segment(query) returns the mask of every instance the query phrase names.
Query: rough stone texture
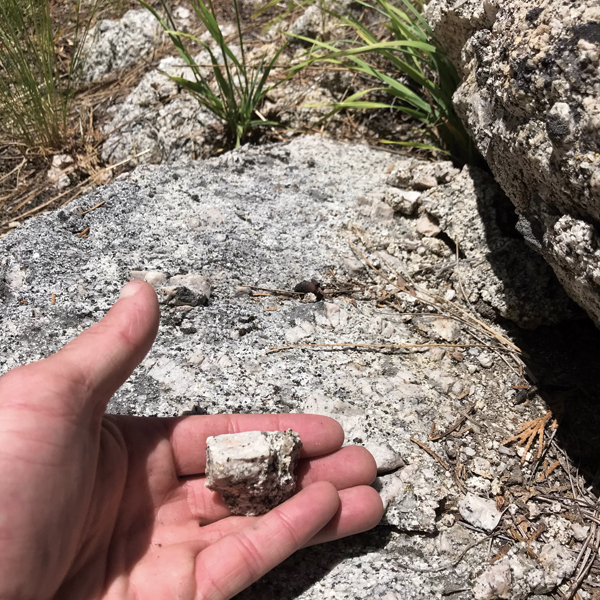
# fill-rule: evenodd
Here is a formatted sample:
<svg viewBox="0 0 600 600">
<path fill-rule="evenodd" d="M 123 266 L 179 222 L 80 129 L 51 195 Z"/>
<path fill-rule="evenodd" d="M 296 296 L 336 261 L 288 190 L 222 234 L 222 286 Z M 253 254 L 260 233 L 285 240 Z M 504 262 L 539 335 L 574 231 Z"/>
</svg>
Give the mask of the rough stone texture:
<svg viewBox="0 0 600 600">
<path fill-rule="evenodd" d="M 251 516 L 264 514 L 292 496 L 295 490 L 296 480 L 294 473 L 300 454 L 302 443 L 298 434 L 290 429 L 284 432 L 276 431 L 254 431 L 216 436 L 210 436 L 207 440 L 206 487 L 214 491 L 219 492 L 233 514 Z"/>
<path fill-rule="evenodd" d="M 161 320 L 157 340 L 147 357 L 110 401 L 109 411 L 143 416 L 294 411 L 330 415 L 343 425 L 347 443 L 391 448 L 376 484 L 389 508 L 384 522 L 372 532 L 301 551 L 238 597 L 243 600 L 349 598 L 471 599 L 475 580 L 488 565 L 480 559 L 488 544 L 467 549 L 486 536 L 461 519 L 458 507 L 464 495 L 454 475 L 411 440 L 424 442 L 448 465 L 460 465 L 465 492 L 492 500 L 532 474 L 531 465 L 501 443 L 517 432 L 518 424 L 543 414 L 546 409 L 539 396 L 513 407 L 520 379 L 513 358 L 488 352 L 483 369 L 481 348 L 301 348 L 265 353 L 291 340 L 303 343 L 432 344 L 448 333 L 436 308 L 423 301 L 425 292 L 397 294 L 395 310 L 377 300 L 398 291 L 375 274 L 347 243 L 352 242 L 372 264 L 399 282 L 392 268 L 424 290 L 459 301 L 460 287 L 453 277 L 456 255 L 441 238 L 425 238 L 416 232 L 417 217 L 378 209 L 360 198 L 387 187 L 386 174 L 399 157 L 365 147 L 334 143 L 321 138 L 300 138 L 288 144 L 242 149 L 206 161 L 158 167 L 147 165 L 58 211 L 31 219 L 0 241 L 0 372 L 50 354 L 103 316 L 129 278 L 142 276 L 156 287 L 189 287 L 202 276 L 206 304 L 185 293 L 176 304 L 161 296 Z M 525 510 L 532 527 L 547 526 L 538 543 L 557 543 L 579 553 L 581 533 L 563 515 L 574 513 L 577 507 L 529 498 L 525 509 L 511 503 L 515 511 Z M 475 195 L 478 186 L 491 184 L 467 169 L 421 195 L 435 193 L 441 228 L 454 232 L 450 214 L 458 193 Z M 322 283 L 324 299 L 305 302 L 293 295 L 254 293 L 247 285 L 286 291 L 313 279 Z M 458 262 L 462 266 L 491 265 L 495 254 L 474 244 Z M 512 294 L 510 278 L 497 287 L 490 277 L 490 286 L 477 289 L 478 299 L 485 290 L 499 307 Z M 430 433 L 448 429 L 469 406 L 473 423 L 439 441 L 429 441 Z M 460 220 L 477 223 L 479 205 L 471 199 L 459 207 Z M 558 468 L 543 482 L 548 489 L 571 484 Z M 461 344 L 473 341 L 463 321 L 449 333 Z M 545 566 L 523 553 L 514 559 L 542 573 Z M 489 550 L 493 556 L 504 542 L 496 539 Z M 470 295 L 470 280 L 465 276 L 460 283 Z M 535 279 L 528 291 L 539 300 Z M 77 237 L 88 226 L 90 237 Z M 550 448 L 547 461 L 558 460 Z M 478 198 L 494 197 L 483 189 Z"/>
<path fill-rule="evenodd" d="M 460 514 L 466 521 L 475 526 L 489 532 L 493 531 L 498 524 L 501 516 L 494 501 L 479 497 L 472 494 L 467 494 L 462 500 L 459 506 Z"/>
<path fill-rule="evenodd" d="M 550 264 L 568 292 L 600 326 L 600 241 L 597 234 L 600 217 L 600 100 L 599 96 L 600 4 L 596 1 L 577 3 L 558 2 L 544 3 L 516 0 L 433 0 L 428 7 L 428 14 L 436 36 L 445 44 L 463 76 L 463 82 L 454 97 L 455 106 L 501 186 L 515 205 L 520 216 L 519 228 L 528 241 Z"/>
<path fill-rule="evenodd" d="M 139 59 L 148 55 L 164 36 L 162 28 L 153 15 L 146 9 L 129 10 L 120 20 L 114 20 L 104 19 L 89 31 L 84 51 L 86 57 L 82 75 L 83 81 L 95 81 L 114 71 L 135 64 Z"/>
<path fill-rule="evenodd" d="M 539 561 L 532 560 L 527 554 L 527 546 L 522 543 L 515 545 L 504 558 L 487 569 L 477 578 L 473 590 L 476 600 L 494 600 L 499 598 L 515 600 L 523 600 L 533 594 L 544 594 L 553 590 L 564 577 L 566 573 L 572 572 L 575 564 L 575 557 L 568 549 L 553 543 L 549 544 L 541 544 L 535 541 L 533 547 L 529 545 L 529 554 L 533 550 L 539 557 Z"/>
<path fill-rule="evenodd" d="M 411 159 L 398 161 L 386 179 L 387 187 L 378 187 L 363 198 L 364 212 L 376 217 L 388 218 L 382 206 L 391 205 L 403 216 L 408 214 L 408 218 L 399 221 L 415 223 L 416 232 L 423 237 L 416 245 L 423 244 L 434 255 L 438 255 L 441 260 L 420 266 L 420 270 L 433 269 L 437 274 L 452 268 L 451 278 L 456 290 L 468 290 L 468 300 L 487 316 L 495 314 L 513 321 L 525 328 L 533 328 L 545 323 L 556 322 L 577 314 L 577 310 L 561 290 L 550 268 L 538 254 L 527 246 L 513 228 L 515 217 L 511 206 L 501 190 L 488 175 L 474 167 L 465 167 L 461 173 L 449 163 L 429 163 Z M 423 180 L 430 180 L 429 188 L 421 193 L 416 201 L 416 208 L 407 211 L 405 204 L 396 202 L 397 192 L 414 193 L 414 188 L 423 189 Z M 410 254 L 410 238 L 403 236 L 391 248 L 391 253 L 401 260 Z M 455 329 L 442 333 L 439 321 L 432 325 L 440 338 L 449 340 L 457 335 Z M 455 256 L 453 245 L 458 246 L 459 260 Z"/>
<path fill-rule="evenodd" d="M 184 92 L 166 74 L 193 79 L 192 70 L 184 65 L 180 57 L 168 57 L 160 61 L 157 69 L 147 73 L 122 103 L 111 106 L 108 112 L 111 117 L 103 129 L 108 138 L 103 142 L 102 158 L 108 162 L 117 163 L 142 153 L 140 162 L 158 163 L 167 160 L 173 161 L 182 157 L 196 157 L 210 151 L 210 127 L 217 123 L 216 117 L 198 103 L 196 99 Z M 196 63 L 204 65 L 211 62 L 208 51 L 203 51 L 195 57 Z"/>
</svg>

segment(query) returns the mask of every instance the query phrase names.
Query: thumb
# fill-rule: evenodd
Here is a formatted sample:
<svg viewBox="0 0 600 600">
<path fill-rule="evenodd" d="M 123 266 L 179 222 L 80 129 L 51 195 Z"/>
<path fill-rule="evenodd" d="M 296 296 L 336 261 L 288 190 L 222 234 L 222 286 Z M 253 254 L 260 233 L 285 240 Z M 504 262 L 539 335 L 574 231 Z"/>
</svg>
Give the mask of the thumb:
<svg viewBox="0 0 600 600">
<path fill-rule="evenodd" d="M 151 347 L 157 333 L 159 318 L 158 302 L 153 288 L 145 282 L 136 280 L 129 283 L 122 289 L 120 297 L 102 320 L 85 331 L 55 354 L 46 359 L 17 369 L 5 376 L 2 383 L 9 384 L 11 379 L 18 381 L 20 401 L 44 403 L 46 409 L 57 408 L 62 412 L 68 412 L 73 415 L 91 410 L 98 416 L 102 415 L 110 398 L 130 375 Z"/>
</svg>

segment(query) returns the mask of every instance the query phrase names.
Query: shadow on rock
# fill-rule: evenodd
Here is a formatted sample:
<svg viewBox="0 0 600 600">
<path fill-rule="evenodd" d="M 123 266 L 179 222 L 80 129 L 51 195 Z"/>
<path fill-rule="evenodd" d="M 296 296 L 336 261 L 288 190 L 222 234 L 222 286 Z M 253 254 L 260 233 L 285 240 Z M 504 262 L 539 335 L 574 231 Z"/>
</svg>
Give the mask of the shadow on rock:
<svg viewBox="0 0 600 600">
<path fill-rule="evenodd" d="M 486 314 L 483 303 L 476 305 L 482 315 L 499 321 L 510 331 L 517 344 L 528 356 L 526 363 L 534 377 L 538 392 L 560 423 L 556 439 L 576 465 L 597 483 L 600 454 L 600 370 L 597 365 L 600 354 L 600 332 L 580 307 L 568 297 L 551 268 L 516 229 L 517 217 L 514 207 L 498 186 L 491 196 L 489 184 L 484 180 L 481 185 L 475 185 L 479 212 L 490 251 L 487 258 L 495 274 L 504 284 L 504 297 L 515 299 L 531 313 L 539 306 L 541 322 L 528 315 L 527 321 L 521 320 L 519 326 L 535 324 L 534 328 L 523 329 L 495 314 Z"/>
<path fill-rule="evenodd" d="M 297 552 L 246 590 L 235 596 L 236 600 L 252 600 L 258 598 L 262 600 L 291 600 L 296 598 L 313 586 L 343 561 L 357 559 L 371 552 L 381 551 L 388 543 L 392 533 L 390 527 L 378 526 L 373 530 L 335 542 L 312 547 Z M 346 581 L 349 590 L 355 589 L 355 580 Z M 340 586 L 345 582 L 340 581 Z"/>
<path fill-rule="evenodd" d="M 600 354 L 600 332 L 588 318 L 576 321 L 570 321 L 551 326 L 544 326 L 532 331 L 521 330 L 518 335 L 518 344 L 529 356 L 526 363 L 537 380 L 539 393 L 559 422 L 557 438 L 562 448 L 566 450 L 573 462 L 598 486 L 598 466 L 600 462 L 600 370 L 597 365 Z"/>
</svg>

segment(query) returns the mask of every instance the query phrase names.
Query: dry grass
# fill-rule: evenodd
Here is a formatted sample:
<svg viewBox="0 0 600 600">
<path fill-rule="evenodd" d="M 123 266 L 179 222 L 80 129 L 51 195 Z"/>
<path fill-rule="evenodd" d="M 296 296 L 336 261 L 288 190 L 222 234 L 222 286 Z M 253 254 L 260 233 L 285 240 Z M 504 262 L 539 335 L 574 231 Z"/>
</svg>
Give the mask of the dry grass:
<svg viewBox="0 0 600 600">
<path fill-rule="evenodd" d="M 116 167 L 105 164 L 100 157 L 107 108 L 126 96 L 148 71 L 156 67 L 160 59 L 173 53 L 172 44 L 165 43 L 155 49 L 151 55 L 130 68 L 112 73 L 102 81 L 85 84 L 75 91 L 68 115 L 64 147 L 59 151 L 46 145 L 28 146 L 0 134 L 0 237 L 30 217 L 66 204 L 97 185 L 108 183 L 114 176 L 137 164 L 133 155 L 127 163 Z M 408 136 L 413 125 L 392 119 L 384 110 L 380 114 L 342 113 L 332 122 L 316 127 L 308 126 L 297 129 L 265 129 L 252 143 L 287 141 L 291 135 L 309 134 L 322 134 L 342 140 L 378 145 L 378 136 L 389 137 L 393 125 L 395 136 Z M 301 4 L 274 6 L 253 19 L 253 8 L 245 3 L 242 7 L 242 34 L 249 47 L 259 47 L 265 43 L 263 33 L 269 25 L 285 18 L 292 23 L 306 9 Z M 50 0 L 50 13 L 58 33 L 55 39 L 56 51 L 63 69 L 67 68 L 74 25 L 70 18 L 72 11 L 72 0 Z M 53 157 L 57 153 L 67 153 L 75 160 L 68 168 L 69 186 L 59 190 L 48 181 L 47 174 L 51 166 Z M 101 0 L 94 21 L 106 18 L 117 18 L 130 8 L 140 8 L 139 2 L 132 0 Z M 297 85 L 308 87 L 327 70 L 315 65 L 297 75 Z M 225 22 L 231 21 L 234 15 L 229 0 L 215 0 L 217 16 Z M 89 14 L 82 12 L 82 20 Z M 177 3 L 187 6 L 185 1 Z"/>
<path fill-rule="evenodd" d="M 106 136 L 102 132 L 102 126 L 107 108 L 120 98 L 124 98 L 139 82 L 146 72 L 155 67 L 159 60 L 170 53 L 169 45 L 165 44 L 154 50 L 151 56 L 122 73 L 117 71 L 104 80 L 83 85 L 74 93 L 66 118 L 64 139 L 59 149 L 49 144 L 27 144 L 7 134 L 0 136 L 0 236 L 5 235 L 28 218 L 67 204 L 96 186 L 105 184 L 136 161 L 134 156 L 118 165 L 106 165 L 100 157 L 101 145 Z M 70 1 L 51 1 L 50 9 L 55 29 L 59 32 L 55 39 L 56 51 L 62 71 L 68 68 L 70 57 L 70 46 L 74 25 L 70 17 L 72 13 L 72 5 Z M 116 18 L 130 8 L 139 8 L 138 3 L 128 0 L 111 0 L 100 3 L 93 22 L 106 18 Z M 53 157 L 59 154 L 68 154 L 74 160 L 63 169 L 70 180 L 65 188 L 58 189 L 48 178 L 48 172 L 52 165 Z M 80 17 L 85 20 L 89 15 L 84 12 Z"/>
</svg>

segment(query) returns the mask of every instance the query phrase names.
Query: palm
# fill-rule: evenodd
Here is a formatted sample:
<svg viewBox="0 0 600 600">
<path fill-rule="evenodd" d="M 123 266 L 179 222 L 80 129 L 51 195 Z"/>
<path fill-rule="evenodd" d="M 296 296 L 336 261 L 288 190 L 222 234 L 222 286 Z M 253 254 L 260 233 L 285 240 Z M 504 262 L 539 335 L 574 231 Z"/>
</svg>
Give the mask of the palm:
<svg viewBox="0 0 600 600">
<path fill-rule="evenodd" d="M 361 448 L 339 448 L 344 437 L 340 427 L 331 419 L 306 415 L 247 415 L 151 419 L 102 415 L 106 402 L 147 351 L 155 334 L 157 311 L 152 291 L 145 286 L 137 297 L 119 302 L 106 319 L 50 359 L 16 370 L 0 380 L 0 448 L 10 448 L 0 458 L 0 598 L 130 598 L 159 599 L 230 598 L 302 546 L 334 539 L 372 527 L 381 517 L 381 503 L 375 491 L 367 486 L 375 475 L 372 457 Z M 204 487 L 205 439 L 210 435 L 253 429 L 275 430 L 290 427 L 298 431 L 304 443 L 296 496 L 264 517 L 232 517 L 219 496 Z"/>
</svg>

